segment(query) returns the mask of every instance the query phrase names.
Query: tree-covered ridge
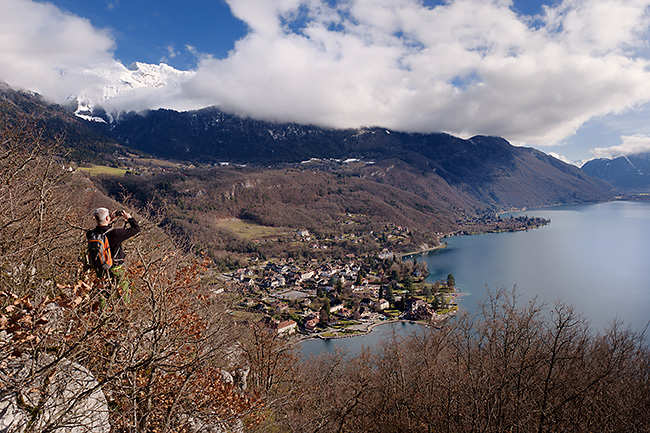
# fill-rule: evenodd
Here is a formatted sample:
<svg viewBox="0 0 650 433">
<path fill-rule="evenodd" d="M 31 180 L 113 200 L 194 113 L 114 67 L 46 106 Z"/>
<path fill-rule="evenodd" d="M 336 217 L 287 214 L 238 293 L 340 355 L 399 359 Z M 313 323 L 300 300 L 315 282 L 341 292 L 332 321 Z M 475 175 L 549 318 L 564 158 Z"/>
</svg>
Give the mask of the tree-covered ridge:
<svg viewBox="0 0 650 433">
<path fill-rule="evenodd" d="M 436 244 L 440 231 L 451 231 L 457 223 L 452 216 L 461 214 L 466 205 L 459 199 L 450 194 L 437 201 L 430 201 L 412 192 L 405 191 L 386 182 L 379 182 L 363 178 L 353 169 L 336 171 L 318 170 L 302 167 L 274 169 L 224 167 L 205 169 L 191 169 L 180 172 L 169 172 L 147 177 L 103 178 L 102 183 L 107 192 L 114 194 L 125 192 L 143 205 L 150 202 L 164 213 L 165 223 L 194 240 L 206 251 L 221 248 L 226 250 L 244 252 L 258 251 L 267 257 L 285 255 L 292 250 L 291 244 L 244 244 L 240 236 L 240 245 L 233 244 L 237 237 L 221 224 L 223 220 L 236 218 L 260 225 L 285 229 L 288 238 L 294 238 L 297 230 L 306 229 L 319 239 L 334 239 L 346 235 L 355 235 L 355 242 L 346 244 L 341 256 L 351 252 L 364 253 L 380 251 L 384 246 L 378 236 L 390 226 L 406 227 L 409 237 L 394 238 L 393 246 L 402 252 L 417 250 L 422 243 Z M 372 165 L 373 173 L 383 173 L 385 168 Z M 394 167 L 394 172 L 409 174 Z"/>
<path fill-rule="evenodd" d="M 605 200 L 611 198 L 606 184 L 588 176 L 578 169 L 533 149 L 514 147 L 502 138 L 478 136 L 466 140 L 443 133 L 431 134 L 405 133 L 378 128 L 368 128 L 349 130 L 326 129 L 307 125 L 273 123 L 242 118 L 210 108 L 196 111 L 179 113 L 171 110 L 158 110 L 125 115 L 103 129 L 119 142 L 132 148 L 165 158 L 196 162 L 253 164 L 263 166 L 300 162 L 316 158 L 348 160 L 353 157 L 367 161 L 399 160 L 419 175 L 439 177 L 440 181 L 469 196 L 482 206 L 497 209 L 505 207 L 536 207 L 553 204 Z"/>
<path fill-rule="evenodd" d="M 73 161 L 81 163 L 113 163 L 116 159 L 116 155 L 125 155 L 125 149 L 112 139 L 100 132 L 96 131 L 85 122 L 75 116 L 64 107 L 49 102 L 38 94 L 13 90 L 5 83 L 0 82 L 0 112 L 3 124 L 14 124 L 19 125 L 28 117 L 31 123 L 38 127 L 43 135 L 50 140 L 60 139 L 59 154 L 64 153 Z"/>
<path fill-rule="evenodd" d="M 611 159 L 596 159 L 589 161 L 583 165 L 582 170 L 589 175 L 596 177 L 608 182 L 614 187 L 623 192 L 646 192 L 650 191 L 650 153 L 642 153 L 633 155 L 621 156 Z"/>
<path fill-rule="evenodd" d="M 280 409 L 286 431 L 323 432 L 475 432 L 644 431 L 650 428 L 650 419 L 648 395 L 650 360 L 646 343 L 639 336 L 616 323 L 603 335 L 594 335 L 584 320 L 570 307 L 559 304 L 549 308 L 533 304 L 518 307 L 514 293 L 499 292 L 491 296 L 478 317 L 458 317 L 440 329 L 427 329 L 423 333 L 387 341 L 378 350 L 347 359 L 340 354 L 326 356 L 295 366 L 292 381 L 276 386 L 276 396 L 298 392 L 299 397 Z"/>
</svg>

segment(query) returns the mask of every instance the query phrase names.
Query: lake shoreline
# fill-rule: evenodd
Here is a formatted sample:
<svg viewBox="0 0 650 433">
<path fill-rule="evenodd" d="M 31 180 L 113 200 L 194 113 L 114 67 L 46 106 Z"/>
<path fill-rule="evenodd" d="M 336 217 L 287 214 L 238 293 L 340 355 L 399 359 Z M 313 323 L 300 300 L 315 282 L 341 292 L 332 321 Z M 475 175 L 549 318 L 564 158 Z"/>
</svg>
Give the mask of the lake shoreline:
<svg viewBox="0 0 650 433">
<path fill-rule="evenodd" d="M 641 239 L 647 238 L 650 204 L 646 201 L 613 200 L 612 201 L 550 206 L 520 210 L 520 214 L 534 215 L 554 221 L 542 230 L 529 230 L 525 235 L 521 232 L 505 233 L 494 236 L 457 236 L 448 240 L 449 250 L 433 256 L 424 255 L 416 260 L 427 263 L 430 274 L 428 281 L 442 279 L 451 272 L 459 285 L 468 297 L 462 303 L 463 310 L 471 313 L 479 311 L 477 307 L 486 297 L 487 288 L 517 288 L 522 301 L 537 297 L 551 306 L 557 299 L 573 307 L 590 320 L 596 329 L 601 329 L 618 316 L 634 328 L 645 326 L 650 300 L 647 282 L 650 278 L 644 259 L 649 257 L 650 250 Z M 622 292 L 613 288 L 623 287 Z"/>
<path fill-rule="evenodd" d="M 424 248 L 417 251 L 395 254 L 396 256 L 399 260 L 403 260 L 403 258 L 409 256 L 413 256 L 421 254 L 427 254 L 427 253 L 442 249 L 447 248 L 448 244 L 446 243 L 442 243 L 436 246 Z M 450 235 L 444 235 L 443 238 L 448 236 Z"/>
<path fill-rule="evenodd" d="M 633 329 L 643 329 L 647 324 L 647 313 L 650 309 L 650 294 L 647 283 L 650 279 L 646 260 L 650 255 L 650 248 L 646 242 L 650 218 L 650 202 L 617 201 L 557 206 L 522 210 L 554 221 L 543 230 L 507 233 L 491 236 L 453 236 L 449 238 L 447 248 L 417 257 L 417 261 L 427 263 L 430 274 L 426 282 L 442 280 L 450 273 L 454 274 L 459 290 L 459 314 L 481 314 L 480 306 L 492 288 L 517 288 L 518 306 L 534 299 L 550 308 L 558 301 L 575 308 L 577 312 L 588 320 L 592 331 L 600 332 L 606 329 L 610 321 L 619 316 Z M 341 349 L 356 353 L 364 346 L 373 346 L 390 335 L 390 329 L 382 329 L 380 325 L 386 324 L 402 335 L 415 328 L 398 326 L 400 319 L 368 323 L 366 332 L 332 338 L 303 334 L 297 340 L 298 348 L 305 357 Z M 346 337 L 361 337 L 357 341 Z M 422 322 L 404 321 L 410 323 L 427 324 Z"/>
<path fill-rule="evenodd" d="M 294 343 L 297 345 L 307 341 L 317 341 L 338 340 L 362 336 L 370 334 L 379 326 L 400 323 L 405 323 L 421 325 L 421 326 L 439 329 L 448 319 L 455 316 L 458 312 L 451 312 L 443 314 L 436 315 L 436 317 L 430 321 L 422 321 L 397 318 L 377 321 L 365 324 L 365 329 L 348 335 L 324 336 L 320 334 L 305 336 L 299 339 Z"/>
</svg>

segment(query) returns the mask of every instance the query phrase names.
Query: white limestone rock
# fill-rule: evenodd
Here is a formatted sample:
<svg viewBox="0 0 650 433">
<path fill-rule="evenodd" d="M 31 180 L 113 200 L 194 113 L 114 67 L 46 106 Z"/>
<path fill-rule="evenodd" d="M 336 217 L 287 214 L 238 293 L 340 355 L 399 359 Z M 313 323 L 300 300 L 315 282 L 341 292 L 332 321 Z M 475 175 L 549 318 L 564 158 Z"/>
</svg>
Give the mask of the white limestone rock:
<svg viewBox="0 0 650 433">
<path fill-rule="evenodd" d="M 24 433 L 29 426 L 30 431 L 49 431 L 57 433 L 110 433 L 108 406 L 106 399 L 97 381 L 85 367 L 65 359 L 56 362 L 54 357 L 47 355 L 40 355 L 35 359 L 24 354 L 22 357 L 11 361 L 0 372 L 0 382 L 4 391 L 0 392 L 0 433 Z"/>
</svg>

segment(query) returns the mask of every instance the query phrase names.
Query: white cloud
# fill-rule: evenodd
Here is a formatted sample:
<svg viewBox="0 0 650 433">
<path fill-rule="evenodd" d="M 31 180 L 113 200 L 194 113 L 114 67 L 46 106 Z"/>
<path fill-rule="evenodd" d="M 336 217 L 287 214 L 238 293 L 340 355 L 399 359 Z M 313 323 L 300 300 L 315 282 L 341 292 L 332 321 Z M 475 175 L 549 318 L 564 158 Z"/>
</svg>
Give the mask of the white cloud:
<svg viewBox="0 0 650 433">
<path fill-rule="evenodd" d="M 235 113 L 272 120 L 303 122 L 340 127 L 377 126 L 410 131 L 445 131 L 464 136 L 476 134 L 498 135 L 519 143 L 552 145 L 571 135 L 589 119 L 613 113 L 621 113 L 650 101 L 650 63 L 640 53 L 647 50 L 650 0 L 568 0 L 548 8 L 534 22 L 513 12 L 511 0 L 452 0 L 435 7 L 426 7 L 418 0 L 342 0 L 328 3 L 318 0 L 227 0 L 233 13 L 247 24 L 250 32 L 237 42 L 227 58 L 221 59 L 195 53 L 200 60 L 194 76 L 157 89 L 132 91 L 105 103 L 112 108 L 124 109 L 166 106 L 178 109 L 215 105 Z M 64 14 L 53 6 L 25 0 L 4 0 L 0 5 L 0 78 L 57 98 L 89 89 L 96 95 L 102 80 L 87 71 L 79 81 L 78 70 L 88 70 L 99 64 L 118 69 L 112 56 L 113 42 L 108 33 L 92 28 L 87 20 Z"/>
<path fill-rule="evenodd" d="M 627 49 L 638 47 L 642 36 L 647 32 L 648 2 L 641 0 L 566 0 L 555 9 L 545 7 L 548 28 L 556 32 L 558 40 L 577 53 L 592 53 L 596 55 L 601 55 L 614 51 L 623 51 Z"/>
<path fill-rule="evenodd" d="M 113 62 L 112 51 L 114 47 L 114 41 L 106 31 L 93 28 L 89 21 L 63 12 L 51 4 L 22 0 L 2 0 L 0 6 L 0 79 L 12 85 L 40 92 L 57 100 L 61 100 L 87 86 L 101 85 L 88 77 L 78 77 L 77 71 L 90 65 Z"/>
<path fill-rule="evenodd" d="M 185 48 L 187 51 L 188 52 L 195 57 L 200 57 L 200 54 L 196 48 L 196 47 L 193 46 L 189 44 L 185 44 Z"/>
<path fill-rule="evenodd" d="M 559 154 L 555 152 L 549 152 L 548 154 L 559 160 L 568 164 L 579 166 L 582 164 L 580 164 L 570 160 L 564 156 Z"/>
<path fill-rule="evenodd" d="M 616 157 L 642 153 L 646 153 L 650 152 L 650 136 L 641 134 L 635 134 L 637 135 L 623 136 L 621 137 L 622 143 L 621 145 L 604 148 L 594 148 L 591 152 L 595 158 L 616 158 Z"/>
<path fill-rule="evenodd" d="M 642 42 L 638 36 L 648 30 L 648 1 L 566 1 L 556 9 L 546 7 L 542 28 L 532 28 L 510 9 L 510 1 L 457 0 L 429 9 L 414 0 L 355 0 L 341 3 L 336 11 L 315 1 L 229 0 L 234 13 L 248 24 L 252 31 L 236 44 L 235 51 L 226 59 L 205 59 L 199 66 L 196 78 L 188 87 L 189 95 L 206 96 L 226 109 L 255 117 L 339 126 L 379 125 L 396 129 L 418 131 L 444 130 L 461 135 L 492 134 L 531 144 L 554 144 L 574 133 L 587 119 L 621 111 L 650 100 L 650 77 L 647 60 L 629 53 Z M 285 25 L 297 16 L 298 32 Z"/>
<path fill-rule="evenodd" d="M 161 58 L 160 62 L 168 62 L 170 58 L 171 59 L 175 58 L 176 57 L 180 54 L 178 50 L 177 51 L 173 44 L 171 44 L 166 47 L 165 48 L 166 54 Z"/>
</svg>

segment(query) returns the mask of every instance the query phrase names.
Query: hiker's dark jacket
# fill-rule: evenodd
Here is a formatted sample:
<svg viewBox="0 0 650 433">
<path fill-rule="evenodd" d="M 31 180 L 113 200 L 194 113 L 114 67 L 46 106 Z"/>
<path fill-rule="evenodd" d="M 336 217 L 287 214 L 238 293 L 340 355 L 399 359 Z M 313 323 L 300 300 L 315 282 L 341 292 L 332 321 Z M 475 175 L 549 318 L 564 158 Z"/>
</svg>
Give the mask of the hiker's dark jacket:
<svg viewBox="0 0 650 433">
<path fill-rule="evenodd" d="M 108 240 L 112 257 L 114 262 L 113 266 L 121 265 L 124 261 L 125 255 L 122 245 L 123 242 L 141 231 L 141 227 L 133 217 L 127 220 L 129 224 L 130 228 L 115 228 L 106 234 Z M 111 226 L 98 226 L 94 229 L 87 231 L 86 235 L 88 239 L 92 231 L 96 230 L 105 232 L 111 229 Z"/>
</svg>

